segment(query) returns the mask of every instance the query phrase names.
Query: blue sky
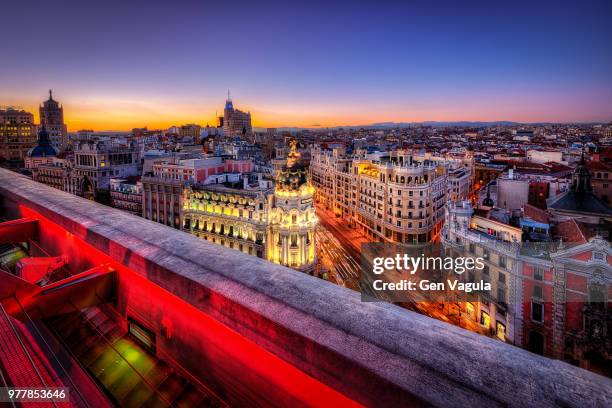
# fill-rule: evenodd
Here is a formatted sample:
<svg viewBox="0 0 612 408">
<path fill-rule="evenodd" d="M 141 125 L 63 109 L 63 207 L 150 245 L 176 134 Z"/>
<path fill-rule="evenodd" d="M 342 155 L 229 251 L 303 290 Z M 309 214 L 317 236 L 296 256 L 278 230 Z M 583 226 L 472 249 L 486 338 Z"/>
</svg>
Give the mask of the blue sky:
<svg viewBox="0 0 612 408">
<path fill-rule="evenodd" d="M 98 129 L 213 122 L 216 110 L 221 111 L 227 88 L 231 89 L 237 107 L 252 112 L 256 126 L 361 124 L 386 121 L 459 120 L 572 121 L 612 121 L 612 1 L 551 2 L 420 1 L 381 2 L 206 2 L 202 1 L 144 2 L 21 1 L 2 6 L 6 17 L 0 29 L 4 42 L 0 75 L 0 105 L 17 104 L 33 111 L 51 87 L 63 105 L 70 130 L 85 127 Z"/>
</svg>

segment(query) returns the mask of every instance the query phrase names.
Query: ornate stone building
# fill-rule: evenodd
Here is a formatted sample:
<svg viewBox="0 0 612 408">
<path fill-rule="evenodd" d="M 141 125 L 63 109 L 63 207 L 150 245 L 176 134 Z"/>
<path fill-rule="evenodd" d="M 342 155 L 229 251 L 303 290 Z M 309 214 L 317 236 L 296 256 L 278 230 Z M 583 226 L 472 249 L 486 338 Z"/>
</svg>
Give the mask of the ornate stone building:
<svg viewBox="0 0 612 408">
<path fill-rule="evenodd" d="M 417 160 L 406 151 L 401 150 L 388 152 L 382 152 L 364 157 L 347 157 L 337 150 L 333 152 L 319 150 L 315 150 L 312 155 L 310 170 L 318 201 L 353 224 L 371 240 L 382 242 L 413 243 L 423 243 L 435 241 L 441 229 L 444 217 L 444 206 L 447 195 L 447 168 L 441 163 L 429 160 Z"/>
<path fill-rule="evenodd" d="M 123 177 L 136 176 L 140 174 L 139 163 L 139 154 L 134 144 L 126 145 L 115 144 L 110 140 L 104 140 L 81 140 L 76 142 L 74 146 L 74 164 L 71 174 L 69 191 L 76 195 L 91 199 L 97 199 L 100 194 L 108 194 L 110 187 L 110 178 L 115 177 Z M 106 201 L 110 203 L 110 195 Z"/>
<path fill-rule="evenodd" d="M 517 345 L 535 353 L 558 359 L 612 377 L 612 309 L 611 305 L 612 283 L 612 249 L 607 241 L 598 236 L 588 236 L 576 220 L 570 219 L 555 226 L 567 238 L 562 242 L 524 242 L 521 229 L 476 215 L 469 202 L 449 203 L 446 208 L 446 220 L 441 240 L 448 255 L 485 258 L 485 268 L 480 271 L 475 270 L 461 275 L 468 283 L 483 280 L 491 284 L 492 291 L 480 293 L 478 301 L 458 303 L 460 320 L 456 323 L 471 330 Z"/>
<path fill-rule="evenodd" d="M 272 190 L 264 187 L 246 188 L 230 187 L 228 183 L 190 187 L 186 187 L 183 192 L 183 229 L 206 240 L 262 258 L 267 258 L 268 226 L 269 211 L 272 198 Z"/>
<path fill-rule="evenodd" d="M 38 145 L 28 151 L 24 160 L 25 164 L 25 168 L 30 169 L 36 168 L 41 165 L 49 164 L 53 162 L 53 158 L 58 155 L 58 149 L 52 146 L 49 139 L 49 134 L 46 130 L 44 124 L 38 133 Z"/>
<path fill-rule="evenodd" d="M 318 222 L 314 211 L 313 200 L 314 189 L 309 182 L 306 168 L 301 164 L 294 142 L 286 165 L 277 176 L 275 185 L 258 177 L 247 174 L 235 175 L 220 175 L 215 184 L 186 186 L 183 193 L 182 222 L 183 229 L 206 240 L 309 273 L 313 273 L 316 261 L 315 248 L 315 228 Z"/>
<path fill-rule="evenodd" d="M 241 111 L 233 107 L 233 103 L 228 92 L 228 98 L 224 109 L 223 124 L 223 129 L 225 136 L 246 136 L 252 134 L 251 116 L 250 113 Z"/>
<path fill-rule="evenodd" d="M 136 215 L 141 216 L 142 214 L 142 200 L 143 202 L 142 183 L 139 177 L 131 177 L 127 179 L 119 178 L 112 178 L 110 181 L 110 187 L 111 207 L 118 208 Z"/>
<path fill-rule="evenodd" d="M 270 236 L 268 260 L 302 270 L 312 271 L 315 263 L 315 228 L 318 222 L 315 212 L 313 199 L 314 189 L 309 181 L 307 168 L 301 163 L 296 140 L 291 140 L 291 148 L 287 160 L 287 165 L 277 173 L 274 195 L 274 204 L 270 216 Z"/>
<path fill-rule="evenodd" d="M 41 126 L 44 126 L 49 135 L 49 138 L 51 145 L 59 149 L 64 149 L 68 144 L 68 134 L 66 125 L 64 124 L 63 107 L 56 101 L 52 98 L 52 90 L 49 90 L 49 99 L 44 102 L 39 108 Z"/>
</svg>

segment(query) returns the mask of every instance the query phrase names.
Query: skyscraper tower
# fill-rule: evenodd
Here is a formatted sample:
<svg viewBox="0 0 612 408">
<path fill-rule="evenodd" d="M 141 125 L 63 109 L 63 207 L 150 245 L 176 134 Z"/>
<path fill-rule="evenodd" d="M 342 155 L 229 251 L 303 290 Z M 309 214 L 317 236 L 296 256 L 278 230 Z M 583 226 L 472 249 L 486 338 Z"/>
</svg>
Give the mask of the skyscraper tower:
<svg viewBox="0 0 612 408">
<path fill-rule="evenodd" d="M 224 115 L 222 123 L 223 129 L 225 136 L 239 136 L 244 137 L 252 134 L 251 116 L 249 112 L 244 112 L 234 108 L 229 89 L 228 91 L 228 95 L 224 109 Z"/>
<path fill-rule="evenodd" d="M 49 99 L 43 102 L 39 109 L 41 126 L 44 126 L 48 134 L 51 145 L 59 149 L 64 149 L 68 143 L 68 137 L 67 128 L 64 123 L 63 112 L 63 107 L 56 101 L 52 98 L 52 91 L 50 88 L 49 93 Z"/>
</svg>

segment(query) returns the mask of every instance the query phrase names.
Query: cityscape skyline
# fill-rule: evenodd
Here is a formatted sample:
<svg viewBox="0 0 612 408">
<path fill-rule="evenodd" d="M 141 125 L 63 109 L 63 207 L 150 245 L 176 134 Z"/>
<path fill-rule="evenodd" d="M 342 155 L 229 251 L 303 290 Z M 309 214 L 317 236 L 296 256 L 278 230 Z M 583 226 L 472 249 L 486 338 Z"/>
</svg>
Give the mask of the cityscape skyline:
<svg viewBox="0 0 612 408">
<path fill-rule="evenodd" d="M 250 109 L 238 101 L 238 106 L 253 115 L 253 127 L 261 129 L 268 128 L 285 128 L 308 129 L 374 127 L 378 126 L 391 127 L 415 124 L 453 125 L 470 124 L 483 124 L 510 123 L 530 125 L 545 124 L 606 124 L 612 122 L 612 116 L 607 119 L 548 120 L 535 118 L 526 120 L 505 117 L 502 112 L 499 116 L 481 117 L 465 117 L 457 116 L 445 117 L 429 116 L 421 118 L 397 118 L 389 117 L 364 119 L 364 121 L 332 121 L 328 123 L 321 121 L 312 124 L 302 123 L 263 122 L 258 119 L 258 109 Z M 121 109 L 105 111 L 105 114 L 125 118 L 115 122 L 106 121 L 96 122 L 91 119 L 81 119 L 78 109 L 76 115 L 70 115 L 75 106 L 71 102 L 66 103 L 57 96 L 55 98 L 67 111 L 65 122 L 71 132 L 87 129 L 98 131 L 128 131 L 140 127 L 147 127 L 151 129 L 161 129 L 188 124 L 209 125 L 216 128 L 218 117 L 223 115 L 222 104 L 218 103 L 221 108 L 215 109 L 213 115 L 206 113 L 202 114 L 178 112 L 174 115 L 166 115 L 168 120 L 160 120 L 158 115 L 152 113 L 150 117 L 140 117 L 128 116 Z M 29 103 L 25 105 L 15 104 L 6 104 L 0 105 L 4 108 L 22 109 L 33 114 L 36 123 L 41 123 L 38 108 L 46 98 L 37 103 Z M 119 123 L 119 126 L 108 126 L 103 124 Z M 135 102 L 124 101 L 128 105 Z M 195 107 L 191 112 L 196 112 Z"/>
<path fill-rule="evenodd" d="M 609 44 L 612 32 L 605 17 L 610 14 L 610 2 L 592 1 L 588 4 L 515 2 L 510 6 L 476 2 L 460 6 L 449 2 L 435 5 L 382 3 L 309 5 L 265 4 L 206 5 L 188 0 L 179 7 L 154 2 L 122 4 L 107 2 L 92 7 L 71 1 L 56 3 L 7 4 L 7 15 L 28 15 L 27 24 L 21 19 L 9 19 L 0 29 L 5 38 L 15 38 L 7 44 L 0 86 L 0 105 L 18 105 L 33 113 L 50 87 L 66 108 L 68 129 L 127 130 L 139 126 L 159 128 L 186 123 L 215 124 L 215 110 L 219 115 L 227 88 L 233 89 L 239 107 L 252 113 L 255 127 L 304 127 L 355 126 L 381 122 L 459 121 L 572 122 L 609 122 L 612 118 L 612 54 Z M 67 21 L 71 23 L 48 25 L 52 21 Z M 40 39 L 49 34 L 49 41 L 43 44 Z"/>
<path fill-rule="evenodd" d="M 612 46 L 612 0 L 487 2 L 483 0 L 248 1 L 146 0 L 87 2 L 80 0 L 32 0 L 3 4 L 0 76 L 0 404 L 106 408 L 355 407 L 612 407 Z"/>
</svg>

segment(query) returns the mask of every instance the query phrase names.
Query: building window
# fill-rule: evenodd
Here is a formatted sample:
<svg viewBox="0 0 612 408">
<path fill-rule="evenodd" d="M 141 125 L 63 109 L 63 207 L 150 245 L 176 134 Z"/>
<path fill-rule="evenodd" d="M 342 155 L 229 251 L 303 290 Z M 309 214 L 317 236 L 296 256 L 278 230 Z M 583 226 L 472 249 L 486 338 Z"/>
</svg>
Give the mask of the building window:
<svg viewBox="0 0 612 408">
<path fill-rule="evenodd" d="M 480 323 L 482 326 L 489 327 L 490 323 L 490 317 L 488 313 L 484 311 L 481 311 L 480 319 Z"/>
<path fill-rule="evenodd" d="M 532 303 L 531 314 L 531 319 L 536 322 L 542 323 L 543 322 L 544 308 L 542 303 L 537 302 L 533 301 Z"/>
<path fill-rule="evenodd" d="M 505 289 L 497 287 L 497 302 L 500 303 L 506 303 L 506 294 Z"/>
<path fill-rule="evenodd" d="M 542 281 L 543 279 L 543 268 L 539 267 L 534 267 L 534 279 L 537 280 Z"/>
<path fill-rule="evenodd" d="M 499 266 L 505 268 L 507 264 L 507 262 L 506 257 L 502 255 L 499 255 Z"/>
<path fill-rule="evenodd" d="M 476 313 L 474 305 L 472 303 L 468 302 L 466 306 L 466 310 L 468 315 L 472 320 L 476 320 Z"/>
<path fill-rule="evenodd" d="M 497 338 L 503 341 L 505 341 L 505 337 L 506 329 L 504 324 L 498 321 L 496 323 L 496 334 Z"/>
<path fill-rule="evenodd" d="M 533 298 L 539 300 L 543 300 L 543 288 L 540 286 L 537 285 L 533 287 L 533 291 L 532 296 Z"/>
</svg>

